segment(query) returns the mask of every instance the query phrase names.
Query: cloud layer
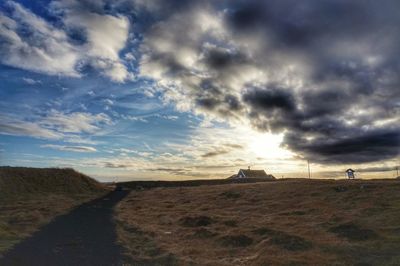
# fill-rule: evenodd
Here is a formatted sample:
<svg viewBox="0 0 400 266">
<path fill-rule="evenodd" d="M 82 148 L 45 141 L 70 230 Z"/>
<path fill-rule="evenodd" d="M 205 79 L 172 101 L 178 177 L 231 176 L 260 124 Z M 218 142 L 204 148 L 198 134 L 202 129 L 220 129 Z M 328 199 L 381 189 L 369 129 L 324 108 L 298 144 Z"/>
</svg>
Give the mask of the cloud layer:
<svg viewBox="0 0 400 266">
<path fill-rule="evenodd" d="M 6 3 L 10 11 L 10 17 L 0 12 L 0 56 L 1 62 L 7 65 L 49 74 L 53 75 L 58 74 L 66 76 L 80 76 L 75 68 L 79 59 L 79 53 L 78 49 L 69 43 L 67 34 L 61 30 L 57 29 L 19 4 L 10 1 Z"/>
<path fill-rule="evenodd" d="M 400 38 L 398 7 L 398 1 L 387 1 L 382 5 L 374 2 L 356 1 L 284 1 L 230 1 L 225 4 L 202 1 L 193 1 L 189 4 L 172 8 L 170 3 L 160 10 L 170 10 L 168 15 L 158 13 L 158 9 L 150 8 L 164 3 L 152 0 L 153 5 L 138 6 L 153 14 L 155 23 L 145 32 L 142 46 L 141 74 L 155 79 L 164 93 L 165 100 L 175 102 L 180 110 L 190 110 L 219 119 L 247 123 L 259 130 L 285 134 L 283 146 L 314 162 L 333 163 L 358 163 L 389 159 L 399 155 L 400 139 L 400 79 L 398 75 L 400 67 L 398 42 Z"/>
<path fill-rule="evenodd" d="M 0 62 L 5 65 L 50 75 L 82 78 L 89 73 L 94 72 L 120 83 L 132 81 L 134 74 L 138 74 L 136 84 L 129 83 L 124 87 L 103 99 L 104 111 L 111 116 L 111 111 L 136 109 L 137 102 L 125 95 L 130 85 L 149 87 L 142 93 L 148 97 L 161 97 L 165 103 L 173 103 L 177 110 L 204 116 L 205 121 L 221 121 L 229 123 L 236 128 L 253 128 L 260 132 L 269 132 L 283 137 L 281 147 L 295 153 L 299 159 L 307 159 L 317 163 L 365 163 L 392 159 L 399 155 L 400 139 L 400 42 L 400 5 L 398 0 L 373 1 L 321 0 L 298 1 L 294 0 L 246 1 L 239 0 L 225 1 L 191 0 L 185 1 L 137 0 L 52 0 L 42 13 L 10 0 L 0 5 Z M 81 141 L 79 134 L 93 134 L 103 125 L 111 125 L 110 117 L 95 110 L 84 112 L 47 110 L 46 115 L 33 119 L 15 119 L 7 114 L 0 122 L 0 134 L 25 135 L 47 139 Z M 226 142 L 197 151 L 196 158 L 207 160 L 240 151 L 240 147 L 228 146 Z M 145 103 L 141 106 L 149 105 L 147 114 L 114 113 L 115 117 L 125 118 L 133 122 L 147 122 L 151 115 L 152 103 Z M 23 78 L 24 82 L 32 87 L 42 84 L 42 79 Z M 81 97 L 95 97 L 94 89 L 88 86 L 86 92 L 80 92 Z M 167 120 L 176 121 L 176 116 L 163 116 Z M 65 151 L 69 146 L 53 147 Z M 169 167 L 174 171 L 180 167 Z"/>
<path fill-rule="evenodd" d="M 44 117 L 31 117 L 30 120 L 13 117 L 9 115 L 0 114 L 0 134 L 20 136 L 27 136 L 44 139 L 53 140 L 63 140 L 67 142 L 80 143 L 91 142 L 83 140 L 81 137 L 83 133 L 93 134 L 99 131 L 101 126 L 113 124 L 111 120 L 105 113 L 93 114 L 80 112 L 64 113 L 53 110 L 50 110 Z"/>
<path fill-rule="evenodd" d="M 57 149 L 55 150 L 74 152 L 83 152 L 85 153 L 90 152 L 95 152 L 97 151 L 96 148 L 87 146 L 67 146 L 61 145 L 45 144 L 47 145 L 43 145 L 40 147 L 46 148 Z"/>
<path fill-rule="evenodd" d="M 95 69 L 112 80 L 120 82 L 132 77 L 123 61 L 119 56 L 120 51 L 124 48 L 128 39 L 129 29 L 129 22 L 127 18 L 121 15 L 113 15 L 98 13 L 103 9 L 93 10 L 92 5 L 88 5 L 89 1 L 81 1 L 69 0 L 67 1 L 51 1 L 50 10 L 54 16 L 59 19 L 62 27 L 56 27 L 46 20 L 36 15 L 21 5 L 13 1 L 6 2 L 5 6 L 8 12 L 0 12 L 0 59 L 3 64 L 46 74 L 76 77 L 81 77 L 83 69 L 90 67 Z M 97 1 L 102 8 L 104 3 Z"/>
</svg>

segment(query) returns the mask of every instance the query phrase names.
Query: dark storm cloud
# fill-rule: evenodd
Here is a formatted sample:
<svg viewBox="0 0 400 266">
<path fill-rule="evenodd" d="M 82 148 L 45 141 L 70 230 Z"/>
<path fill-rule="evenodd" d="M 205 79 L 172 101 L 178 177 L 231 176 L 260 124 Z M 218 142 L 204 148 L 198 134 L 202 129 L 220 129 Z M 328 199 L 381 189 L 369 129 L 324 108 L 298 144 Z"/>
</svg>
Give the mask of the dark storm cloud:
<svg viewBox="0 0 400 266">
<path fill-rule="evenodd" d="M 175 85 L 165 87 L 166 93 L 174 92 L 169 98 L 179 103 L 186 101 L 193 108 L 207 114 L 226 119 L 248 119 L 253 126 L 259 130 L 285 134 L 283 146 L 295 152 L 301 157 L 324 163 L 360 163 L 391 159 L 399 155 L 400 109 L 400 50 L 398 44 L 400 40 L 400 2 L 392 0 L 380 1 L 315 0 L 305 1 L 285 0 L 267 1 L 234 1 L 224 2 L 194 1 L 175 12 L 171 9 L 168 17 L 163 19 L 144 35 L 143 49 L 147 62 L 156 63 L 156 67 L 141 70 L 159 81 Z M 212 151 L 204 155 L 208 158 L 222 153 Z M 189 55 L 178 55 L 181 50 L 189 51 Z M 193 63 L 185 63 L 185 58 L 193 58 Z M 202 22 L 200 15 L 209 14 Z"/>
<path fill-rule="evenodd" d="M 233 95 L 229 94 L 225 92 L 220 88 L 214 84 L 212 80 L 204 79 L 199 86 L 202 90 L 198 90 L 198 95 L 196 96 L 194 101 L 197 108 L 208 111 L 214 112 L 223 117 L 227 117 L 231 116 L 240 111 L 243 107 L 243 105 L 239 98 Z"/>
<path fill-rule="evenodd" d="M 279 87 L 270 86 L 263 88 L 252 88 L 247 90 L 243 95 L 242 99 L 249 109 L 248 117 L 255 128 L 265 131 L 270 131 L 276 133 L 290 126 L 290 127 L 299 129 L 303 127 L 301 124 L 301 120 L 303 116 L 297 108 L 294 96 L 286 89 L 281 88 Z"/>
<path fill-rule="evenodd" d="M 303 95 L 302 100 L 307 105 L 304 107 L 308 117 L 321 117 L 324 115 L 328 115 L 334 113 L 339 111 L 337 110 L 343 110 L 349 104 L 348 96 L 351 100 L 352 95 L 345 91 L 337 88 L 331 88 L 328 90 L 317 91 Z"/>
<path fill-rule="evenodd" d="M 221 49 L 216 48 L 206 51 L 205 60 L 205 61 L 208 67 L 216 69 L 220 69 L 227 68 L 230 66 L 235 65 L 245 64 L 247 61 L 247 59 L 245 55 L 240 53 L 236 51 L 230 51 L 226 49 Z"/>
<path fill-rule="evenodd" d="M 229 110 L 234 111 L 238 111 L 242 108 L 241 104 L 238 99 L 238 98 L 232 95 L 226 95 L 225 98 L 225 102 L 227 103 Z"/>
<path fill-rule="evenodd" d="M 362 163 L 393 158 L 399 155 L 400 139 L 400 135 L 399 131 L 380 132 L 364 133 L 357 136 L 350 136 L 343 138 L 332 139 L 334 138 L 326 139 L 324 135 L 311 141 L 299 135 L 289 134 L 286 135 L 285 144 L 292 148 L 292 149 L 301 151 L 311 160 L 317 162 L 344 162 L 343 158 L 346 158 L 348 162 L 357 162 Z"/>
<path fill-rule="evenodd" d="M 278 109 L 289 112 L 295 109 L 294 102 L 292 96 L 288 93 L 282 90 L 273 88 L 269 88 L 265 89 L 253 89 L 242 96 L 245 103 L 248 103 L 252 107 L 260 110 L 265 110 L 267 111 L 273 109 Z"/>
<path fill-rule="evenodd" d="M 398 23 L 400 19 L 397 11 L 400 6 L 400 2 L 393 0 L 387 0 L 380 3 L 369 1 L 368 2 L 360 0 L 353 1 L 341 0 L 315 0 L 305 1 L 287 0 L 281 1 L 279 0 L 273 1 L 245 1 L 238 4 L 232 4 L 227 17 L 228 24 L 236 31 L 245 33 L 252 30 L 263 31 L 270 35 L 274 40 L 276 45 L 285 45 L 291 48 L 307 49 L 310 46 L 314 46 L 320 39 L 325 38 L 329 39 L 349 37 L 356 39 L 362 37 L 370 31 L 377 30 L 382 30 L 382 26 L 394 27 Z"/>
<path fill-rule="evenodd" d="M 220 104 L 218 100 L 214 98 L 201 98 L 196 100 L 197 106 L 204 108 L 208 110 L 212 110 L 215 109 L 216 106 L 220 106 L 218 105 Z"/>
<path fill-rule="evenodd" d="M 395 167 L 368 167 L 366 168 L 356 169 L 357 172 L 364 172 L 368 173 L 375 172 L 379 173 L 380 172 L 384 172 L 395 171 L 398 169 Z"/>
</svg>

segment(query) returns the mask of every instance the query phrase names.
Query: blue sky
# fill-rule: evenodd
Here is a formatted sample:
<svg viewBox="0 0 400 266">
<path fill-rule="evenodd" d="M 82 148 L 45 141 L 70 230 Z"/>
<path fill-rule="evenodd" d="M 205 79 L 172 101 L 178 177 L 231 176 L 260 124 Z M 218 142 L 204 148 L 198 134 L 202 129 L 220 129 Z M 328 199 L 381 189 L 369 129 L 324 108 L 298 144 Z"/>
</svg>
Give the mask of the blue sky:
<svg viewBox="0 0 400 266">
<path fill-rule="evenodd" d="M 293 177 L 306 176 L 306 161 L 311 160 L 314 177 L 340 177 L 347 167 L 357 168 L 364 177 L 390 176 L 399 159 L 400 136 L 399 57 L 398 43 L 400 36 L 396 1 L 388 1 L 384 6 L 368 3 L 324 0 L 301 3 L 290 1 L 223 1 L 93 0 L 54 0 L 50 1 L 3 1 L 0 5 L 0 164 L 42 167 L 73 167 L 102 180 L 211 178 L 228 176 L 249 165 L 279 176 Z M 368 21 L 358 14 L 368 14 Z"/>
<path fill-rule="evenodd" d="M 165 142 L 185 143 L 194 127 L 198 126 L 202 120 L 187 113 L 177 112 L 171 104 L 165 104 L 155 95 L 149 96 L 148 92 L 153 85 L 151 81 L 139 79 L 128 83 L 115 83 L 106 78 L 94 74 L 81 78 L 73 78 L 57 77 L 34 73 L 6 66 L 1 66 L 1 74 L 2 78 L 0 110 L 5 122 L 9 124 L 9 129 L 3 128 L 3 133 L 1 137 L 2 155 L 2 161 L 4 165 L 61 166 L 79 166 L 79 164 L 62 163 L 63 158 L 74 161 L 99 158 L 114 158 L 129 149 L 132 156 L 137 156 L 141 153 L 153 153 L 155 148 L 158 152 L 167 152 L 168 148 L 162 147 Z"/>
</svg>

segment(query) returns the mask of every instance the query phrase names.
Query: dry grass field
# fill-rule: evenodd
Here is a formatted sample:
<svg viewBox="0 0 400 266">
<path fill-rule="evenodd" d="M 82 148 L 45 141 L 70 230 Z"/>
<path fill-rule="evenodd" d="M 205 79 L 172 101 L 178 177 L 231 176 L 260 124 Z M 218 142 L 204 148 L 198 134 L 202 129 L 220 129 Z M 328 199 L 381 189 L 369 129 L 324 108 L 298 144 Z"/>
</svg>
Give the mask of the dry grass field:
<svg viewBox="0 0 400 266">
<path fill-rule="evenodd" d="M 97 182 L 86 176 L 71 169 L 44 169 L 5 167 L 0 167 L 0 255 L 17 243 L 30 235 L 56 216 L 67 212 L 72 208 L 92 199 L 99 197 L 106 192 L 105 188 Z"/>
<path fill-rule="evenodd" d="M 139 191 L 132 191 L 116 208 L 117 229 L 120 243 L 124 244 L 127 263 L 131 265 L 400 265 L 400 182 L 396 180 L 351 181 L 315 180 L 281 180 L 276 182 L 171 188 L 157 188 Z"/>
</svg>

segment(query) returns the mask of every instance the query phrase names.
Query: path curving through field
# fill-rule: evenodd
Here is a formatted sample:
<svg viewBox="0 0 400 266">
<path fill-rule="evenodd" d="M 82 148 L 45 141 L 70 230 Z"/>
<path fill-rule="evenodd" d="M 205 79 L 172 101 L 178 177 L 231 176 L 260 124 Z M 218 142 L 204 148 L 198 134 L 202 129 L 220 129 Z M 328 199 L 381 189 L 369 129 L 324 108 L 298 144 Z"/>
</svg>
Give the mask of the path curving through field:
<svg viewBox="0 0 400 266">
<path fill-rule="evenodd" d="M 113 219 L 113 207 L 129 193 L 128 191 L 113 191 L 105 196 L 81 205 L 70 212 L 56 218 L 32 236 L 17 245 L 0 259 L 0 265 L 109 265 L 122 265 L 122 249 L 116 242 L 116 234 L 115 225 Z"/>
</svg>

